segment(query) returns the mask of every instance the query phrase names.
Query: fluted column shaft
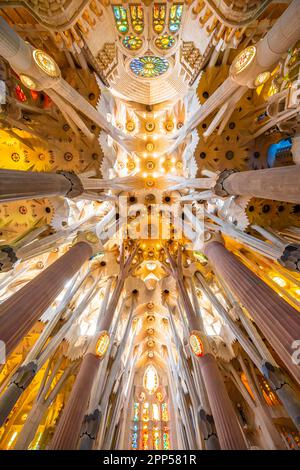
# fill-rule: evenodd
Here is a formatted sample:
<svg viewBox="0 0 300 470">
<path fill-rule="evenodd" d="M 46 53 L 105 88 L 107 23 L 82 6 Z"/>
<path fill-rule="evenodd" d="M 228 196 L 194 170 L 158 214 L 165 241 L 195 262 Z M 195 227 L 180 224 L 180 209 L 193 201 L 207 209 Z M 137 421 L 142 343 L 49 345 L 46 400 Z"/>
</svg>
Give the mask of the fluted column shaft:
<svg viewBox="0 0 300 470">
<path fill-rule="evenodd" d="M 6 348 L 6 354 L 9 355 L 23 338 L 29 331 L 42 314 L 51 304 L 62 290 L 66 282 L 78 271 L 85 261 L 87 261 L 92 254 L 92 250 L 89 244 L 84 242 L 79 242 L 69 249 L 70 250 L 52 264 L 46 269 L 0 305 L 0 340 L 4 341 Z"/>
<path fill-rule="evenodd" d="M 205 384 L 210 405 L 214 419 L 220 444 L 222 450 L 246 450 L 247 446 L 232 404 L 227 392 L 223 379 L 213 355 L 209 354 L 206 354 L 199 359 L 201 371 Z"/>
<path fill-rule="evenodd" d="M 294 351 L 292 348 L 293 341 L 300 339 L 300 315 L 295 309 L 286 302 L 272 289 L 242 263 L 219 242 L 213 241 L 206 245 L 205 252 L 217 275 L 222 278 L 234 294 L 249 312 L 262 333 L 270 343 L 294 378 L 300 383 L 300 368 L 292 360 L 292 355 Z"/>
<path fill-rule="evenodd" d="M 215 193 L 221 196 L 230 195 L 242 195 L 252 197 L 256 197 L 294 203 L 300 203 L 300 165 L 289 166 L 266 169 L 246 171 L 242 172 L 228 172 L 225 170 L 220 176 L 215 187 Z"/>
<path fill-rule="evenodd" d="M 80 371 L 77 377 L 67 404 L 55 432 L 50 448 L 57 450 L 76 449 L 77 447 L 83 420 L 86 412 L 89 399 L 94 381 L 103 356 L 99 357 L 93 352 L 95 349 L 95 339 L 97 339 L 97 333 L 104 331 L 109 331 L 124 284 L 125 277 L 127 273 L 126 268 L 119 277 L 114 291 L 106 311 L 104 315 L 101 319 L 98 325 L 97 332 L 89 347 L 88 353 L 85 356 L 80 367 Z M 88 379 L 85 378 L 88 373 Z M 75 406 L 76 410 L 73 409 Z"/>
<path fill-rule="evenodd" d="M 78 441 L 80 428 L 87 408 L 91 388 L 100 363 L 101 359 L 94 354 L 90 353 L 87 353 L 82 362 L 79 372 L 64 410 L 57 426 L 50 448 L 56 450 L 61 449 L 65 450 L 76 449 Z"/>
<path fill-rule="evenodd" d="M 35 198 L 42 198 L 50 196 L 66 196 L 71 197 L 78 196 L 83 192 L 83 188 L 78 177 L 74 174 L 68 173 L 60 173 L 36 172 L 0 169 L 0 201 L 3 202 Z"/>
</svg>

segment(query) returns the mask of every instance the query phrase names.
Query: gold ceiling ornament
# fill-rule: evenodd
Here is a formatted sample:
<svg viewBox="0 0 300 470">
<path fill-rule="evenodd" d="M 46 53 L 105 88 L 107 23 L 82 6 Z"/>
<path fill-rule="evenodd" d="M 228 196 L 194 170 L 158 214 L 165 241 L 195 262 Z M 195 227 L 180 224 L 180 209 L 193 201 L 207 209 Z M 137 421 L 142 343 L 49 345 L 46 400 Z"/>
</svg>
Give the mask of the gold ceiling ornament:
<svg viewBox="0 0 300 470">
<path fill-rule="evenodd" d="M 165 122 L 165 128 L 167 132 L 172 132 L 174 129 L 174 122 L 170 120 L 169 120 Z"/>
<path fill-rule="evenodd" d="M 197 357 L 202 357 L 204 354 L 204 347 L 201 338 L 201 334 L 199 331 L 193 330 L 190 335 L 189 340 L 190 345 L 193 352 Z"/>
<path fill-rule="evenodd" d="M 129 132 L 133 132 L 135 129 L 135 125 L 134 121 L 127 121 L 126 126 L 126 130 Z"/>
<path fill-rule="evenodd" d="M 36 64 L 42 71 L 50 77 L 53 78 L 59 78 L 60 76 L 60 70 L 58 66 L 52 57 L 45 52 L 39 49 L 35 49 L 33 52 L 33 57 Z"/>
<path fill-rule="evenodd" d="M 157 390 L 159 386 L 159 379 L 157 371 L 154 365 L 150 364 L 145 371 L 143 379 L 143 385 L 144 387 L 150 395 L 153 395 Z"/>
<path fill-rule="evenodd" d="M 152 188 L 155 184 L 154 179 L 150 178 L 147 178 L 145 182 L 145 186 L 148 188 Z"/>
<path fill-rule="evenodd" d="M 154 170 L 155 166 L 155 163 L 151 160 L 147 160 L 146 162 L 146 166 L 147 170 L 151 171 Z"/>
<path fill-rule="evenodd" d="M 155 128 L 155 123 L 151 122 L 153 121 L 148 121 L 147 123 L 146 121 L 145 128 L 147 132 L 153 132 Z"/>
<path fill-rule="evenodd" d="M 153 315 L 148 315 L 147 318 L 147 322 L 151 324 L 152 322 L 153 324 L 155 320 L 155 316 Z"/>
<path fill-rule="evenodd" d="M 155 341 L 153 339 L 149 339 L 147 342 L 148 349 L 149 348 L 154 348 L 155 344 Z"/>
<path fill-rule="evenodd" d="M 153 151 L 155 147 L 153 142 L 150 141 L 146 143 L 145 147 L 148 152 L 152 152 Z"/>
<path fill-rule="evenodd" d="M 100 358 L 102 358 L 105 354 L 107 351 L 109 344 L 110 340 L 110 336 L 108 332 L 106 331 L 102 331 L 100 334 L 96 344 L 95 351 L 96 356 L 97 356 Z"/>
<path fill-rule="evenodd" d="M 268 81 L 271 76 L 271 73 L 268 71 L 266 71 L 259 74 L 258 74 L 254 82 L 255 87 L 258 87 L 264 84 Z"/>
<path fill-rule="evenodd" d="M 153 359 L 154 356 L 154 352 L 153 351 L 149 351 L 148 354 L 148 358 Z"/>
<path fill-rule="evenodd" d="M 256 54 L 256 48 L 253 44 L 239 53 L 235 58 L 232 63 L 231 68 L 231 72 L 233 75 L 237 75 L 244 71 L 252 62 Z"/>
<path fill-rule="evenodd" d="M 24 86 L 31 90 L 36 90 L 38 87 L 37 83 L 30 77 L 24 74 L 20 74 L 19 77 L 21 81 Z"/>
</svg>

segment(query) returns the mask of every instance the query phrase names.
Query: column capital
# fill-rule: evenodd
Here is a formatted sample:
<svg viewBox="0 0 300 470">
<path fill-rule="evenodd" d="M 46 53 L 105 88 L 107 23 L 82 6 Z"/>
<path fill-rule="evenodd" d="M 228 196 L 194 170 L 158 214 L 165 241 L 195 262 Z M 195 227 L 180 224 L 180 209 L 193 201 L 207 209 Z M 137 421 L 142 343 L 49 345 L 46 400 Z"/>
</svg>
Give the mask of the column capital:
<svg viewBox="0 0 300 470">
<path fill-rule="evenodd" d="M 293 244 L 286 245 L 283 252 L 282 256 L 278 259 L 278 262 L 287 269 L 295 271 L 300 272 L 300 245 L 295 243 L 291 243 Z"/>
<path fill-rule="evenodd" d="M 226 191 L 226 189 L 224 187 L 224 183 L 227 178 L 234 173 L 238 172 L 238 170 L 232 169 L 228 169 L 223 171 L 219 174 L 219 175 L 216 181 L 216 183 L 213 189 L 213 190 L 217 196 L 224 197 L 231 195 Z"/>
<path fill-rule="evenodd" d="M 84 189 L 82 183 L 80 179 L 75 173 L 63 171 L 58 171 L 57 173 L 62 175 L 63 176 L 69 181 L 71 186 L 69 191 L 65 194 L 65 196 L 72 199 L 77 197 L 81 195 L 84 191 Z"/>
<path fill-rule="evenodd" d="M 32 381 L 35 376 L 37 372 L 37 363 L 34 361 L 32 361 L 28 363 L 23 365 L 17 370 L 15 374 L 12 378 L 10 383 L 15 385 L 19 388 L 23 390 L 25 390 Z"/>
<path fill-rule="evenodd" d="M 7 272 L 11 270 L 14 266 L 18 259 L 14 250 L 11 246 L 7 245 L 5 245 L 0 248 L 0 272 Z"/>
</svg>

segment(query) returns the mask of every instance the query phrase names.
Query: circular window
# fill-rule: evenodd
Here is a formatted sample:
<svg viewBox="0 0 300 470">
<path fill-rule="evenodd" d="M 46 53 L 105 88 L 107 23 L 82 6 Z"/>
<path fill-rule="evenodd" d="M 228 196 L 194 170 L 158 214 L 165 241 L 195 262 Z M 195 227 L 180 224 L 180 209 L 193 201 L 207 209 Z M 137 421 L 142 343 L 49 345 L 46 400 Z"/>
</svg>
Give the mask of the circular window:
<svg viewBox="0 0 300 470">
<path fill-rule="evenodd" d="M 130 69 L 136 76 L 146 78 L 152 78 L 157 77 L 164 74 L 168 70 L 169 66 L 169 62 L 164 58 L 157 57 L 153 56 L 144 56 L 144 57 L 133 59 L 130 64 Z"/>
<path fill-rule="evenodd" d="M 137 36 L 132 35 L 128 35 L 122 41 L 124 46 L 128 49 L 134 51 L 140 49 L 142 45 L 142 40 Z"/>
<path fill-rule="evenodd" d="M 174 45 L 175 41 L 175 39 L 170 35 L 165 35 L 167 34 L 159 36 L 155 40 L 155 45 L 160 49 L 169 49 Z"/>
</svg>

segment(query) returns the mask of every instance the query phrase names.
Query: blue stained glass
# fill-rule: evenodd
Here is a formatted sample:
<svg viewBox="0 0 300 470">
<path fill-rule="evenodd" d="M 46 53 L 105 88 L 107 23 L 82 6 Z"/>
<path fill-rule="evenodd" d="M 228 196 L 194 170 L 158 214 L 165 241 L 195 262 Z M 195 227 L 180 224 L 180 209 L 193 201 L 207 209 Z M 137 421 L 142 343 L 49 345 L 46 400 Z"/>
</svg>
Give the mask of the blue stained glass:
<svg viewBox="0 0 300 470">
<path fill-rule="evenodd" d="M 170 32 L 177 33 L 179 30 L 181 25 L 181 21 L 183 12 L 183 5 L 181 4 L 176 4 L 171 6 L 169 17 L 169 28 Z"/>
<path fill-rule="evenodd" d="M 128 27 L 128 25 L 127 12 L 125 8 L 121 6 L 113 6 L 113 13 L 115 18 L 116 26 L 118 30 L 121 34 L 128 32 L 129 25 Z"/>
<path fill-rule="evenodd" d="M 144 56 L 144 57 L 133 59 L 130 64 L 130 68 L 135 75 L 139 77 L 148 78 L 158 77 L 163 74 L 167 71 L 169 67 L 169 63 L 167 59 L 153 56 Z"/>
</svg>

